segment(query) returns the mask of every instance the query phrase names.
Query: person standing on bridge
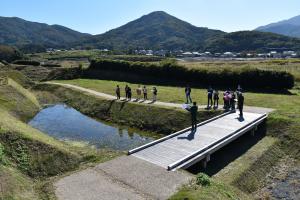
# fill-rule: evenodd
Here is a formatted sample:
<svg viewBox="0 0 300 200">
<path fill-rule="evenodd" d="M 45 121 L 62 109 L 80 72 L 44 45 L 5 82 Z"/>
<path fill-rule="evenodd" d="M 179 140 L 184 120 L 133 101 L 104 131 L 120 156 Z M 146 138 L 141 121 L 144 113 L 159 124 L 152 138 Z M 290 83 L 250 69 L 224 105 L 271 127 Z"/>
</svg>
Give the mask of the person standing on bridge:
<svg viewBox="0 0 300 200">
<path fill-rule="evenodd" d="M 230 101 L 231 111 L 234 111 L 235 113 L 235 104 L 236 98 L 235 100 L 236 97 L 234 92 L 232 90 L 231 92 L 231 97 Z"/>
<path fill-rule="evenodd" d="M 237 94 L 239 92 L 243 92 L 241 87 L 238 83 L 238 86 L 236 90 Z"/>
<path fill-rule="evenodd" d="M 240 93 L 239 91 L 238 96 L 238 107 L 240 114 L 240 118 L 243 118 L 243 111 L 244 101 L 244 97 L 241 91 Z"/>
<path fill-rule="evenodd" d="M 186 104 L 192 103 L 191 94 L 191 89 L 189 85 L 187 85 L 185 89 L 186 100 Z"/>
<path fill-rule="evenodd" d="M 121 99 L 120 98 L 120 88 L 118 84 L 116 88 L 116 92 L 117 100 Z"/>
<path fill-rule="evenodd" d="M 192 127 L 191 131 L 196 131 L 197 127 L 197 117 L 198 107 L 196 102 L 193 102 L 193 106 L 189 108 L 188 109 L 188 110 L 191 114 Z"/>
</svg>

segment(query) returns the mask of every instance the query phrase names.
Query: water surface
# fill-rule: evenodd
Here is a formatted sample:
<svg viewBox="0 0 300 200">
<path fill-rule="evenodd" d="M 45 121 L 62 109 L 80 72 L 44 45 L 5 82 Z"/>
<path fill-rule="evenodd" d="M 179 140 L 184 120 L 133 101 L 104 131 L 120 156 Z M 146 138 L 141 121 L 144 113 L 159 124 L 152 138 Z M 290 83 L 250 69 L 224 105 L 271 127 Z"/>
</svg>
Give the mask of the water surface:
<svg viewBox="0 0 300 200">
<path fill-rule="evenodd" d="M 158 137 L 158 136 L 154 134 L 149 136 L 149 134 L 145 135 L 145 133 L 139 133 L 136 131 L 131 131 L 127 129 L 121 128 L 114 125 L 108 125 L 93 119 L 84 115 L 73 108 L 61 104 L 48 107 L 40 111 L 29 123 L 32 127 L 36 128 L 49 135 L 60 140 L 73 141 L 87 142 L 88 144 L 93 145 L 97 148 L 108 148 L 118 150 L 128 150 L 134 148 L 152 141 Z"/>
</svg>

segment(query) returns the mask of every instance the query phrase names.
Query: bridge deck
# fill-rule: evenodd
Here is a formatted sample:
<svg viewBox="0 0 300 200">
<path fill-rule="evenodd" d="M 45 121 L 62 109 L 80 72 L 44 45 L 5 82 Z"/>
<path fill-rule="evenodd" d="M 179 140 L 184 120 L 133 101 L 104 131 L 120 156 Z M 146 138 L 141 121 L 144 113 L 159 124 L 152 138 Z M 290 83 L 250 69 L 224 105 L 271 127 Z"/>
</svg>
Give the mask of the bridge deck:
<svg viewBox="0 0 300 200">
<path fill-rule="evenodd" d="M 192 162 L 198 157 L 198 161 L 218 149 L 225 145 L 224 142 L 228 143 L 251 129 L 255 127 L 265 119 L 267 115 L 263 114 L 244 112 L 244 120 L 239 119 L 238 113 L 227 113 L 206 122 L 199 124 L 197 131 L 193 133 L 188 129 L 182 131 L 157 141 L 151 143 L 130 151 L 129 153 L 136 157 L 157 165 L 167 169 L 172 169 L 177 168 Z"/>
</svg>

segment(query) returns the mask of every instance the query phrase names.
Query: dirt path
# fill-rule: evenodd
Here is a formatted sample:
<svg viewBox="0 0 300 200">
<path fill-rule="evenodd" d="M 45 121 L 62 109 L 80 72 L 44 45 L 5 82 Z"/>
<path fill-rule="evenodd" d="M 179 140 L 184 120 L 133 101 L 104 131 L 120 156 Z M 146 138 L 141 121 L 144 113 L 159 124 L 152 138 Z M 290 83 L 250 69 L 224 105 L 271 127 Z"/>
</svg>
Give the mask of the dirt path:
<svg viewBox="0 0 300 200">
<path fill-rule="evenodd" d="M 70 84 L 59 83 L 51 82 L 47 82 L 47 84 L 51 84 L 63 86 L 64 87 L 73 89 L 88 93 L 100 97 L 107 99 L 113 100 L 117 100 L 115 96 L 100 92 L 82 87 Z M 134 103 L 139 103 L 153 105 L 161 106 L 165 107 L 182 108 L 182 105 L 184 104 L 180 104 L 165 102 L 157 101 L 153 102 L 148 100 L 146 101 L 134 99 L 133 99 L 129 102 Z M 248 112 L 261 113 L 269 113 L 273 111 L 273 109 L 267 108 L 258 107 L 248 106 L 244 106 L 244 110 Z M 199 109 L 206 109 L 206 105 L 201 105 L 200 104 Z M 121 101 L 125 101 L 127 99 L 121 98 L 120 102 Z M 223 105 L 219 105 L 219 108 L 222 109 L 223 107 Z"/>
</svg>

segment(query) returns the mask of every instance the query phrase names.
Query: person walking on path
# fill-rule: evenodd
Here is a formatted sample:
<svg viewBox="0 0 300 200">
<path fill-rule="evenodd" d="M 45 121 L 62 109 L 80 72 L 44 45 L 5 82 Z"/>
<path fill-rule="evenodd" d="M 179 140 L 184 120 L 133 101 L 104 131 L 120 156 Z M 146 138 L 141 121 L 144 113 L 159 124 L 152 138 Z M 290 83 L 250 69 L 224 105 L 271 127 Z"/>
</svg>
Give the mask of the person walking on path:
<svg viewBox="0 0 300 200">
<path fill-rule="evenodd" d="M 211 86 L 210 85 L 207 91 L 208 99 L 207 108 L 210 108 L 212 106 L 213 102 L 212 98 L 213 94 L 213 90 Z"/>
<path fill-rule="evenodd" d="M 115 93 L 116 91 L 117 100 L 120 100 L 120 89 L 119 85 L 117 85 L 116 89 Z"/>
<path fill-rule="evenodd" d="M 125 87 L 125 92 L 126 100 L 128 100 L 128 88 L 129 88 L 127 84 Z"/>
<path fill-rule="evenodd" d="M 188 111 L 191 113 L 191 117 L 192 127 L 191 131 L 196 131 L 197 127 L 197 117 L 198 107 L 196 102 L 193 102 L 193 107 L 192 105 L 189 109 L 188 107 Z"/>
<path fill-rule="evenodd" d="M 189 85 L 187 85 L 185 89 L 186 100 L 186 104 L 192 103 L 192 100 L 190 94 L 191 96 L 191 89 Z"/>
<path fill-rule="evenodd" d="M 213 94 L 213 98 L 214 102 L 213 101 L 214 107 L 214 108 L 218 108 L 219 94 L 218 90 L 214 90 Z"/>
<path fill-rule="evenodd" d="M 132 88 L 128 87 L 128 100 L 131 101 L 132 93 L 131 89 Z"/>
<path fill-rule="evenodd" d="M 145 85 L 142 90 L 143 92 L 144 100 L 147 100 L 147 89 Z"/>
<path fill-rule="evenodd" d="M 137 102 L 141 97 L 142 90 L 139 84 L 137 90 L 136 88 L 137 98 Z"/>
<path fill-rule="evenodd" d="M 156 87 L 153 87 L 153 101 L 154 103 L 157 99 L 157 91 Z"/>
<path fill-rule="evenodd" d="M 242 117 L 243 119 L 243 111 L 244 101 L 244 97 L 241 91 L 240 93 L 239 91 L 238 96 L 238 107 L 240 114 L 239 113 L 241 119 Z"/>
</svg>

